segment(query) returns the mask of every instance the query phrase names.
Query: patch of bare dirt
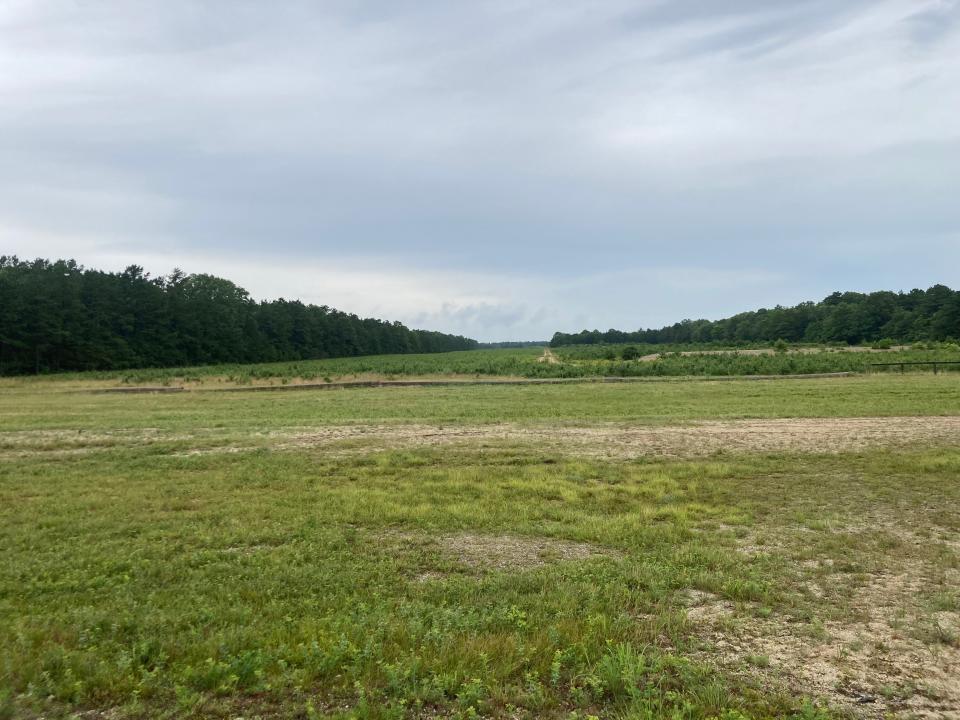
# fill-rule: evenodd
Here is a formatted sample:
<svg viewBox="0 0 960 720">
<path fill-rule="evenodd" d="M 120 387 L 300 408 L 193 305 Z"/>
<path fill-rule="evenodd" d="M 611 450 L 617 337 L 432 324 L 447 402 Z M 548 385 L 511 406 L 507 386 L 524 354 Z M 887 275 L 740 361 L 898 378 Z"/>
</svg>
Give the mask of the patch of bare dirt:
<svg viewBox="0 0 960 720">
<path fill-rule="evenodd" d="M 819 418 L 705 421 L 675 426 L 633 426 L 607 425 L 590 427 L 524 426 L 510 424 L 442 427 L 418 425 L 326 427 L 291 435 L 276 445 L 287 450 L 361 439 L 372 443 L 364 448 L 371 449 L 380 443 L 388 449 L 459 444 L 480 441 L 507 441 L 532 443 L 543 449 L 578 455 L 619 458 L 651 456 L 675 456 L 682 457 L 710 455 L 720 452 L 769 452 L 836 453 L 883 447 L 906 447 L 921 444 L 957 444 L 960 440 L 960 416 L 936 417 Z"/>
<path fill-rule="evenodd" d="M 783 621 L 750 619 L 737 624 L 734 632 L 720 623 L 731 616 L 731 606 L 716 599 L 688 609 L 688 620 L 702 627 L 703 636 L 714 644 L 708 659 L 728 668 L 740 668 L 747 657 L 762 656 L 769 660 L 768 669 L 761 671 L 763 683 L 771 687 L 785 684 L 797 695 L 824 698 L 833 705 L 847 709 L 862 717 L 885 717 L 891 714 L 932 718 L 960 718 L 960 649 L 947 645 L 933 647 L 912 636 L 899 622 L 899 605 L 890 603 L 891 584 L 901 580 L 885 578 L 865 590 L 860 601 L 868 615 L 867 621 L 849 623 L 830 621 L 822 626 L 828 638 L 821 639 L 802 634 L 798 629 Z M 956 622 L 956 613 L 951 613 L 942 622 Z"/>
<path fill-rule="evenodd" d="M 687 619 L 697 623 L 713 623 L 732 616 L 734 612 L 734 605 L 714 594 L 705 591 L 689 589 L 680 594 L 679 600 L 687 609 Z"/>
<path fill-rule="evenodd" d="M 543 355 L 537 358 L 537 362 L 541 363 L 552 364 L 559 364 L 560 361 L 550 348 L 544 348 Z"/>
<path fill-rule="evenodd" d="M 906 546 L 925 546 L 940 545 L 954 552 L 960 553 L 960 537 L 956 532 L 940 526 L 917 512 L 904 509 L 899 517 L 894 517 L 885 512 L 869 512 L 859 515 L 856 519 L 848 518 L 832 529 L 837 533 L 856 533 L 883 532 L 895 538 Z M 927 511 L 936 509 L 927 506 Z"/>
<path fill-rule="evenodd" d="M 379 536 L 382 540 L 410 542 L 427 547 L 433 547 L 465 569 L 488 572 L 520 572 L 563 561 L 580 561 L 604 556 L 608 557 L 617 556 L 616 551 L 588 543 L 584 543 L 555 538 L 523 536 L 508 534 L 483 534 L 466 532 L 435 536 L 429 536 L 413 533 L 386 532 Z M 419 573 L 415 578 L 418 583 L 443 578 L 445 574 L 433 568 Z"/>
<path fill-rule="evenodd" d="M 153 429 L 90 433 L 75 431 L 32 431 L 0 433 L 0 457 L 14 457 L 46 453 L 64 453 L 204 439 L 203 446 L 173 451 L 171 455 L 200 455 L 212 453 L 232 453 L 262 447 L 280 450 L 324 449 L 338 453 L 345 453 L 503 442 L 535 445 L 538 449 L 570 455 L 623 459 L 648 456 L 695 457 L 727 452 L 791 452 L 816 454 L 850 452 L 882 447 L 897 448 L 924 445 L 957 445 L 960 441 L 960 416 L 894 417 L 764 419 L 695 422 L 669 426 L 630 426 L 611 424 L 580 427 L 512 424 L 468 425 L 357 425 L 292 428 L 249 434 L 248 441 L 230 436 L 230 443 L 216 446 L 217 433 L 204 431 L 191 435 L 169 433 Z"/>
<path fill-rule="evenodd" d="M 850 582 L 839 575 L 834 559 L 823 557 L 797 563 L 800 576 L 813 575 L 804 585 L 821 608 L 832 608 L 819 628 L 790 622 L 782 617 L 761 618 L 735 616 L 735 606 L 709 593 L 691 591 L 681 598 L 690 621 L 711 647 L 703 659 L 734 671 L 743 671 L 748 657 L 763 657 L 769 661 L 765 668 L 750 667 L 749 671 L 771 690 L 785 685 L 795 694 L 821 698 L 860 717 L 960 718 L 960 614 L 954 610 L 930 610 L 929 599 L 934 592 L 960 591 L 960 571 L 934 571 L 924 563 L 911 562 L 899 563 L 891 558 L 889 569 L 858 585 L 853 593 L 834 591 Z M 893 518 L 879 516 L 826 530 L 832 532 L 874 531 L 879 527 L 898 536 L 910 532 Z M 765 552 L 791 552 L 785 545 L 763 546 Z M 753 555 L 752 539 L 746 536 L 741 543 Z"/>
<path fill-rule="evenodd" d="M 555 562 L 588 559 L 611 553 L 594 545 L 550 538 L 507 535 L 486 535 L 463 533 L 441 537 L 437 540 L 443 550 L 468 567 L 487 570 L 508 571 L 527 570 Z"/>
<path fill-rule="evenodd" d="M 58 429 L 0 432 L 0 457 L 23 457 L 41 454 L 79 454 L 120 447 L 133 447 L 162 442 L 197 440 L 200 434 L 171 433 L 155 428 L 141 428 L 98 431 L 78 429 Z"/>
</svg>

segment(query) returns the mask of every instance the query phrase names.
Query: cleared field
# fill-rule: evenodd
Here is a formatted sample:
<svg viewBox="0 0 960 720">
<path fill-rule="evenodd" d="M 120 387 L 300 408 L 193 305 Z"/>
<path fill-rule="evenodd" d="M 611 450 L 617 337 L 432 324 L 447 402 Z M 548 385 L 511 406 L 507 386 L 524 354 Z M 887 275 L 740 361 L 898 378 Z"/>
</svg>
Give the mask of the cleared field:
<svg viewBox="0 0 960 720">
<path fill-rule="evenodd" d="M 645 382 L 636 384 L 354 389 L 331 392 L 102 395 L 77 392 L 74 381 L 6 381 L 0 401 L 0 717 L 531 717 L 959 717 L 960 658 L 960 377 L 954 374 L 856 377 L 826 380 Z"/>
</svg>

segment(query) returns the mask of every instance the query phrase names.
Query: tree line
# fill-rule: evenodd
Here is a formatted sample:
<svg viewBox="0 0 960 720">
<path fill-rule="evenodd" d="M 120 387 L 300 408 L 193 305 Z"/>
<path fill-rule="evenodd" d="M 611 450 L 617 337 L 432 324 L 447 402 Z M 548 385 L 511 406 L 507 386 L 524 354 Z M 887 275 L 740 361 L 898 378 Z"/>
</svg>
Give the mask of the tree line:
<svg viewBox="0 0 960 720">
<path fill-rule="evenodd" d="M 489 342 L 482 342 L 478 344 L 479 349 L 519 349 L 533 347 L 542 347 L 549 343 L 545 340 L 533 340 L 531 341 L 511 341 Z"/>
<path fill-rule="evenodd" d="M 233 282 L 207 274 L 187 274 L 178 269 L 166 276 L 152 277 L 136 264 L 117 274 L 82 267 L 73 260 L 21 260 L 14 256 L 0 256 L 0 375 L 73 370 L 103 370 L 142 367 L 169 367 L 221 363 L 245 363 L 342 357 L 391 353 L 430 353 L 477 348 L 477 342 L 465 337 L 408 328 L 400 323 L 360 317 L 328 307 L 282 299 L 258 302 Z"/>
<path fill-rule="evenodd" d="M 960 292 L 938 284 L 926 290 L 914 289 L 907 293 L 886 291 L 869 293 L 835 292 L 819 302 L 805 302 L 792 307 L 781 307 L 745 312 L 720 320 L 686 320 L 658 329 L 642 329 L 634 332 L 587 330 L 576 333 L 554 333 L 550 346 L 581 344 L 620 343 L 666 344 L 671 343 L 740 343 L 784 341 L 793 342 L 860 344 L 887 339 L 900 342 L 960 339 Z"/>
</svg>

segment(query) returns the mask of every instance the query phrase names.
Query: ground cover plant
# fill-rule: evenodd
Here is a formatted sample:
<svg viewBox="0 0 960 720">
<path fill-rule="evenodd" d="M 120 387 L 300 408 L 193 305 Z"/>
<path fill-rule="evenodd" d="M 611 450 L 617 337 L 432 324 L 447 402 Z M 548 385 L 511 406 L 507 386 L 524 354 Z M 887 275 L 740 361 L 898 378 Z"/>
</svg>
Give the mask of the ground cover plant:
<svg viewBox="0 0 960 720">
<path fill-rule="evenodd" d="M 68 384 L 22 380 L 2 388 L 0 411 L 0 717 L 676 717 L 680 718 L 949 716 L 960 700 L 958 626 L 960 587 L 960 386 L 955 375 L 916 374 L 806 380 L 351 389 L 336 392 L 107 395 L 77 392 Z"/>
</svg>

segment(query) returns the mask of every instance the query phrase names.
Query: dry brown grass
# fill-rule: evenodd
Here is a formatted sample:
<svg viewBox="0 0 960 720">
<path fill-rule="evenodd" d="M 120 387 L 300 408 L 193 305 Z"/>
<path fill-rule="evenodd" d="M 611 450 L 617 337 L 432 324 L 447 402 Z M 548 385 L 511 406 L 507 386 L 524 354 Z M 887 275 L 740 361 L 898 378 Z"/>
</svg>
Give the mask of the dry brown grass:
<svg viewBox="0 0 960 720">
<path fill-rule="evenodd" d="M 587 560 L 600 557 L 616 557 L 620 554 L 611 549 L 588 543 L 580 543 L 562 539 L 538 536 L 525 536 L 510 534 L 486 534 L 466 532 L 437 535 L 391 531 L 377 534 L 376 539 L 386 543 L 438 553 L 445 563 L 451 563 L 456 570 L 472 573 L 495 572 L 519 572 L 534 569 L 558 562 Z M 419 582 L 443 578 L 449 573 L 440 568 L 426 567 L 414 577 Z"/>
<path fill-rule="evenodd" d="M 168 432 L 156 429 L 85 432 L 73 430 L 43 430 L 0 433 L 0 457 L 19 457 L 49 453 L 73 453 L 156 444 L 190 444 L 190 440 L 203 440 L 200 446 L 175 449 L 171 454 L 186 455 L 239 452 L 262 447 L 284 450 L 320 449 L 335 452 L 350 452 L 352 447 L 362 452 L 484 443 L 530 444 L 547 451 L 580 456 L 617 459 L 652 457 L 698 457 L 724 453 L 838 453 L 885 448 L 907 448 L 918 445 L 955 444 L 960 438 L 960 416 L 939 417 L 886 417 L 775 419 L 695 422 L 683 425 L 651 426 L 626 426 L 619 424 L 580 426 L 523 425 L 510 423 L 479 425 L 337 425 L 306 428 L 292 428 L 239 435 L 213 429 L 203 429 L 192 434 Z"/>
<path fill-rule="evenodd" d="M 595 425 L 586 427 L 554 426 L 527 426 L 514 424 L 437 426 L 420 425 L 332 427 L 278 434 L 276 447 L 284 449 L 322 447 L 346 441 L 363 440 L 365 449 L 379 444 L 387 448 L 443 446 L 479 442 L 500 442 L 529 443 L 550 451 L 594 457 L 625 459 L 649 456 L 672 457 L 695 457 L 725 452 L 762 452 L 837 453 L 877 448 L 909 447 L 918 444 L 949 444 L 960 438 L 960 417 L 877 417 L 873 418 L 834 418 L 776 419 L 697 422 L 685 425 L 652 426 Z"/>
</svg>

